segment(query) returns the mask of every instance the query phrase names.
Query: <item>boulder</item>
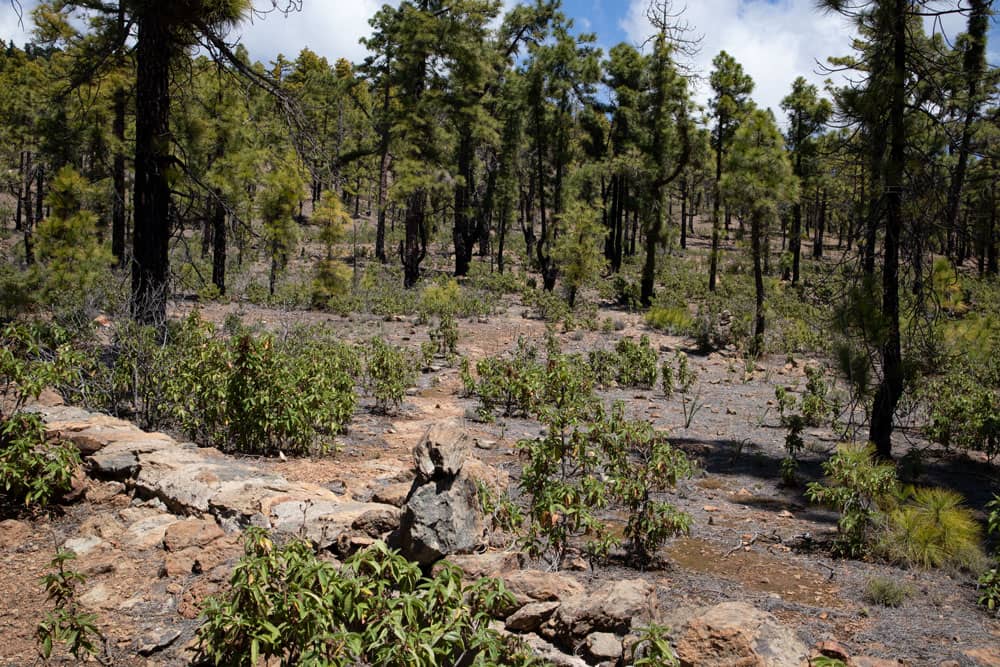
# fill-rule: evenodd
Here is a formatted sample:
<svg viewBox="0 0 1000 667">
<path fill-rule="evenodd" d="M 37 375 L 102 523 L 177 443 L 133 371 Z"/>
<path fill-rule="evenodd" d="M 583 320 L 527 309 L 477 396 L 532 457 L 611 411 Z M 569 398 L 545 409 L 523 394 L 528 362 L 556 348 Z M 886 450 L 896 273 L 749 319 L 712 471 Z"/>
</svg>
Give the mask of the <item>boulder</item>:
<svg viewBox="0 0 1000 667">
<path fill-rule="evenodd" d="M 467 579 L 479 579 L 485 577 L 497 577 L 504 578 L 510 573 L 518 571 L 520 567 L 520 554 L 516 552 L 502 551 L 490 551 L 480 554 L 456 554 L 448 557 L 447 562 L 459 568 Z M 435 566 L 435 571 L 441 566 Z"/>
<path fill-rule="evenodd" d="M 548 620 L 561 603 L 557 601 L 535 602 L 526 604 L 517 611 L 507 617 L 505 624 L 506 630 L 518 632 L 535 632 Z"/>
<path fill-rule="evenodd" d="M 564 599 L 562 604 L 546 627 L 547 635 L 558 637 L 564 642 L 569 638 L 582 638 L 594 632 L 612 632 L 620 634 L 627 633 L 633 621 L 650 618 L 652 614 L 654 586 L 641 579 L 632 579 L 607 582 L 594 591 Z"/>
<path fill-rule="evenodd" d="M 446 480 L 455 478 L 461 470 L 470 449 L 469 440 L 465 432 L 453 423 L 443 422 L 431 426 L 413 451 L 414 461 L 418 484 L 422 484 L 434 480 Z"/>
<path fill-rule="evenodd" d="M 741 602 L 727 602 L 703 610 L 690 620 L 679 635 L 676 644 L 677 656 L 682 667 L 798 667 L 807 663 L 809 651 L 792 630 L 780 624 L 774 616 Z"/>
<path fill-rule="evenodd" d="M 459 477 L 451 481 L 444 480 L 427 483 L 415 490 L 404 507 L 400 525 L 391 541 L 409 559 L 423 565 L 430 565 L 448 555 L 472 553 L 480 544 L 483 536 L 483 524 L 475 484 L 466 477 Z"/>
<path fill-rule="evenodd" d="M 412 487 L 412 483 L 406 482 L 395 483 L 389 484 L 374 492 L 372 499 L 374 502 L 387 504 L 397 507 L 402 507 L 405 503 Z"/>
<path fill-rule="evenodd" d="M 513 594 L 520 606 L 536 601 L 562 601 L 572 598 L 584 596 L 585 591 L 584 587 L 571 577 L 557 572 L 545 572 L 538 570 L 520 570 L 503 575 L 505 585 L 509 592 Z"/>
<path fill-rule="evenodd" d="M 596 632 L 587 636 L 584 645 L 588 655 L 597 662 L 616 661 L 621 657 L 623 652 L 622 641 L 618 636 L 612 633 Z"/>
<path fill-rule="evenodd" d="M 178 552 L 191 547 L 203 547 L 224 536 L 224 533 L 214 520 L 192 518 L 172 523 L 166 527 L 163 542 L 166 550 L 172 552 Z"/>
<path fill-rule="evenodd" d="M 566 654 L 534 633 L 522 636 L 521 638 L 534 654 L 543 660 L 546 664 L 550 664 L 556 667 L 588 667 L 588 663 L 578 657 Z"/>
</svg>

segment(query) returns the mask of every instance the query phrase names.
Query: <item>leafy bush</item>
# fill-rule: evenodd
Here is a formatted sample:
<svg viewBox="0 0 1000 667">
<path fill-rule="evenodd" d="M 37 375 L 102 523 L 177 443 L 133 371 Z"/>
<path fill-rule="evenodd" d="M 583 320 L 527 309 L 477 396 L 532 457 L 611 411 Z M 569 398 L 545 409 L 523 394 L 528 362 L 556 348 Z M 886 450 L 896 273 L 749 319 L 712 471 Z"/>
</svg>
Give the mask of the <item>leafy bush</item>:
<svg viewBox="0 0 1000 667">
<path fill-rule="evenodd" d="M 373 337 L 363 347 L 364 368 L 363 383 L 368 393 L 376 399 L 376 412 L 386 413 L 402 404 L 407 389 L 416 383 L 417 371 L 417 364 L 404 349 L 393 346 L 380 337 Z"/>
<path fill-rule="evenodd" d="M 838 447 L 837 452 L 827 461 L 823 463 L 823 469 L 828 478 L 827 484 L 813 482 L 807 487 L 806 494 L 810 501 L 829 506 L 840 512 L 838 523 L 839 536 L 834 550 L 848 557 L 858 557 L 867 553 L 875 538 L 876 520 L 898 489 L 894 466 L 889 463 L 879 463 L 874 460 L 874 448 L 869 445 L 846 444 Z"/>
<path fill-rule="evenodd" d="M 41 324 L 11 323 L 0 329 L 0 419 L 16 414 L 31 400 L 37 399 L 45 388 L 66 385 L 75 379 L 85 362 L 84 356 L 74 350 L 66 343 L 59 344 L 65 337 L 64 332 L 57 327 L 47 331 Z"/>
<path fill-rule="evenodd" d="M 873 577 L 867 581 L 863 597 L 870 603 L 888 607 L 899 607 L 912 593 L 910 587 L 899 583 L 893 579 L 882 577 Z"/>
<path fill-rule="evenodd" d="M 651 388 L 655 386 L 658 375 L 658 352 L 651 347 L 648 336 L 642 335 L 638 344 L 629 338 L 622 338 L 616 345 L 615 349 L 618 367 L 617 380 L 621 386 Z"/>
<path fill-rule="evenodd" d="M 985 556 L 982 550 L 980 527 L 971 511 L 962 506 L 963 498 L 958 493 L 940 488 L 917 488 L 907 502 L 889 512 L 884 532 L 880 540 L 880 551 L 891 560 L 913 567 L 933 568 L 937 567 L 962 568 L 974 570 L 979 568 L 985 563 Z"/>
<path fill-rule="evenodd" d="M 446 357 L 451 357 L 457 354 L 457 345 L 459 337 L 458 327 L 454 316 L 449 313 L 441 315 L 436 327 L 432 328 L 429 333 L 430 340 L 434 344 L 436 353 Z"/>
<path fill-rule="evenodd" d="M 476 369 L 478 379 L 475 383 L 473 393 L 479 397 L 481 405 L 480 411 L 484 416 L 490 415 L 499 408 L 505 416 L 525 416 L 534 410 L 542 388 L 544 368 L 538 360 L 537 348 L 530 344 L 523 338 L 519 338 L 516 349 L 509 357 L 497 356 L 484 358 L 477 362 Z"/>
<path fill-rule="evenodd" d="M 658 625 L 652 624 L 643 628 L 639 629 L 637 641 L 632 645 L 632 659 L 631 664 L 635 667 L 678 667 L 680 663 L 675 654 L 670 642 L 670 632 L 668 628 Z"/>
<path fill-rule="evenodd" d="M 309 545 L 299 540 L 277 547 L 262 529 L 251 528 L 245 535 L 245 554 L 235 568 L 228 591 L 205 602 L 205 621 L 198 633 L 200 658 L 218 665 L 254 665 L 273 660 L 282 665 L 294 664 L 431 666 L 469 663 L 486 666 L 534 664 L 534 660 L 512 640 L 505 639 L 488 627 L 492 614 L 513 602 L 499 580 L 483 579 L 464 587 L 459 570 L 447 564 L 432 578 L 424 578 L 418 568 L 379 542 L 349 557 L 341 569 L 317 557 Z"/>
<path fill-rule="evenodd" d="M 928 406 L 928 415 L 924 433 L 930 439 L 947 447 L 953 446 L 985 452 L 991 459 L 1000 454 L 1000 391 L 978 372 L 964 364 L 959 364 L 942 375 L 929 381 L 921 393 Z"/>
<path fill-rule="evenodd" d="M 87 580 L 83 574 L 66 568 L 66 563 L 76 557 L 75 553 L 60 548 L 49 566 L 57 571 L 43 575 L 42 579 L 49 601 L 54 603 L 54 609 L 48 612 L 36 629 L 36 639 L 42 659 L 49 660 L 56 642 L 65 644 L 69 653 L 78 661 L 84 661 L 100 652 L 100 645 L 104 640 L 96 625 L 97 619 L 94 614 L 84 612 L 76 597 L 77 587 Z"/>
<path fill-rule="evenodd" d="M 977 604 L 983 607 L 989 612 L 996 615 L 1000 615 L 1000 554 L 994 554 L 995 559 L 993 567 L 983 573 L 978 580 L 977 587 L 978 591 Z M 985 506 L 989 513 L 987 523 L 987 530 L 990 535 L 1000 536 L 1000 496 L 995 495 L 993 500 Z"/>
<path fill-rule="evenodd" d="M 60 440 L 46 440 L 44 423 L 39 415 L 21 412 L 0 420 L 0 486 L 8 500 L 27 506 L 45 507 L 58 497 L 70 490 L 73 476 L 81 462 L 78 450 L 73 444 Z"/>
</svg>

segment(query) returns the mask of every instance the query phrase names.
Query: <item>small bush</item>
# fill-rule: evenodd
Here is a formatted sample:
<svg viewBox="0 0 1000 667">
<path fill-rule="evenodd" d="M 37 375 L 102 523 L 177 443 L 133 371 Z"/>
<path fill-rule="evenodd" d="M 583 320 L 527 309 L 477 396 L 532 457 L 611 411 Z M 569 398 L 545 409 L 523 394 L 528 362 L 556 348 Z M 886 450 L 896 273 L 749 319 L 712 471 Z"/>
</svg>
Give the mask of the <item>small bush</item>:
<svg viewBox="0 0 1000 667">
<path fill-rule="evenodd" d="M 873 577 L 867 581 L 863 597 L 869 603 L 887 607 L 900 607 L 912 593 L 910 587 L 888 578 L 880 577 Z"/>
<path fill-rule="evenodd" d="M 385 413 L 400 406 L 405 396 L 407 389 L 416 383 L 417 371 L 416 361 L 404 350 L 388 343 L 380 337 L 374 337 L 366 343 L 363 350 L 364 366 L 363 382 L 368 393 L 376 399 L 376 412 Z"/>
<path fill-rule="evenodd" d="M 42 579 L 49 601 L 54 603 L 54 609 L 48 612 L 36 629 L 36 638 L 41 656 L 44 660 L 49 660 L 56 642 L 65 644 L 68 651 L 77 661 L 84 661 L 98 654 L 103 638 L 96 625 L 97 619 L 94 614 L 85 612 L 77 600 L 77 587 L 86 581 L 86 577 L 82 574 L 66 568 L 66 564 L 77 556 L 71 551 L 59 549 L 49 566 L 57 571 L 44 575 Z"/>
<path fill-rule="evenodd" d="M 908 502 L 889 512 L 884 534 L 881 539 L 881 550 L 889 559 L 911 567 L 935 568 L 940 567 L 976 570 L 986 562 L 981 545 L 981 530 L 971 511 L 962 506 L 963 498 L 955 492 L 940 488 L 917 488 Z"/>
<path fill-rule="evenodd" d="M 513 640 L 503 638 L 489 627 L 492 614 L 514 602 L 499 580 L 485 579 L 463 586 L 459 569 L 447 565 L 432 578 L 424 578 L 418 568 L 379 542 L 347 559 L 340 569 L 318 558 L 308 544 L 297 540 L 278 547 L 262 530 L 254 528 L 245 533 L 245 554 L 235 568 L 228 591 L 207 600 L 204 613 L 205 621 L 198 633 L 200 659 L 219 665 L 253 665 L 275 661 L 282 665 L 319 664 L 342 666 L 365 664 L 393 666 L 416 665 L 473 664 L 489 666 L 534 664 L 534 659 Z"/>
<path fill-rule="evenodd" d="M 0 421 L 0 485 L 6 498 L 15 503 L 30 507 L 46 507 L 70 489 L 74 473 L 81 464 L 79 453 L 75 446 L 62 440 L 46 440 L 44 423 L 39 415 L 20 412 Z"/>
<path fill-rule="evenodd" d="M 648 336 L 643 335 L 637 344 L 629 338 L 622 338 L 616 345 L 615 350 L 618 366 L 617 380 L 621 386 L 651 388 L 655 386 L 659 374 L 657 351 L 651 347 Z"/>
<path fill-rule="evenodd" d="M 474 393 L 479 397 L 481 405 L 480 412 L 484 415 L 490 415 L 498 409 L 502 409 L 504 416 L 526 416 L 535 409 L 542 388 L 544 368 L 538 360 L 538 349 L 520 337 L 515 351 L 508 357 L 499 356 L 482 358 L 476 365 L 478 379 L 474 386 Z"/>
</svg>

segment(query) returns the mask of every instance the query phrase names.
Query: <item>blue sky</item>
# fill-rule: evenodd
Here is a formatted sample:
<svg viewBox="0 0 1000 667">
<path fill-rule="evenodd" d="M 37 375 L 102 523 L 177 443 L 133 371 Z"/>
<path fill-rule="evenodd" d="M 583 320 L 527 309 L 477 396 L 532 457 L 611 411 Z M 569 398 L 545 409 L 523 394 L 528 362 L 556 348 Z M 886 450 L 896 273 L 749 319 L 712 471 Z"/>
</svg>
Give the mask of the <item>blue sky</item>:
<svg viewBox="0 0 1000 667">
<path fill-rule="evenodd" d="M 822 87 L 825 76 L 817 70 L 829 55 L 847 55 L 853 30 L 840 17 L 819 13 L 814 7 L 814 0 L 687 0 L 686 18 L 703 38 L 701 51 L 689 64 L 704 76 L 711 70 L 711 59 L 723 48 L 732 54 L 756 81 L 754 96 L 760 106 L 771 107 L 780 115 L 779 104 L 795 77 L 801 74 Z M 285 18 L 273 14 L 242 28 L 242 39 L 255 59 L 271 60 L 279 51 L 293 57 L 305 45 L 332 60 L 342 57 L 357 61 L 366 55 L 358 39 L 369 31 L 368 20 L 385 0 L 303 0 L 303 11 Z M 649 0 L 563 0 L 563 12 L 574 19 L 579 30 L 597 33 L 599 45 L 606 49 L 622 41 L 641 44 L 651 31 L 644 15 Z M 22 44 L 30 36 L 19 27 L 8 0 L 0 0 L 0 38 Z M 964 17 L 950 15 L 939 28 L 952 37 L 964 27 Z M 703 104 L 708 98 L 707 85 L 700 85 L 694 97 Z M 961 0 L 937 0 L 936 6 L 953 9 Z M 272 0 L 254 0 L 258 7 L 269 7 Z M 995 22 L 991 34 L 1000 47 L 1000 39 Z M 27 10 L 36 0 L 20 0 Z M 507 7 L 517 0 L 503 0 Z M 991 55 L 999 51 L 991 44 Z M 686 0 L 676 0 L 683 7 Z"/>
</svg>

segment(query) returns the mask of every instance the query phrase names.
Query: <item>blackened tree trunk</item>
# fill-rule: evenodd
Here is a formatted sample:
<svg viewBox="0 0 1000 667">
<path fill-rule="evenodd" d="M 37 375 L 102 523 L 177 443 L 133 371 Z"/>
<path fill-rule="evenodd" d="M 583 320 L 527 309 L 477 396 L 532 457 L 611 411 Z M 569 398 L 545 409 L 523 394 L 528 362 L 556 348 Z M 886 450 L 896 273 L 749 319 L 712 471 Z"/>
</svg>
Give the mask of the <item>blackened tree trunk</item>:
<svg viewBox="0 0 1000 667">
<path fill-rule="evenodd" d="M 454 214 L 453 239 L 455 255 L 455 276 L 467 276 L 472 257 L 475 230 L 472 222 L 471 199 L 470 194 L 474 188 L 473 175 L 473 143 L 471 135 L 471 128 L 463 128 L 458 147 L 457 163 L 459 175 L 462 180 L 454 189 Z"/>
<path fill-rule="evenodd" d="M 153 324 L 165 322 L 169 266 L 168 251 L 170 234 L 169 221 L 169 188 L 167 170 L 171 160 L 169 152 L 169 68 L 172 43 L 169 27 L 165 19 L 158 10 L 152 9 L 143 13 L 138 20 L 139 28 L 137 46 L 135 179 L 133 216 L 134 222 L 132 270 L 132 317 L 142 323 Z"/>
<path fill-rule="evenodd" d="M 113 132 L 115 140 L 115 150 L 113 159 L 112 174 L 114 198 L 112 205 L 112 253 L 119 268 L 123 265 L 125 253 L 126 233 L 126 208 L 125 204 L 126 192 L 125 144 L 127 99 L 127 88 L 123 85 L 119 85 L 114 94 L 114 107 Z M 120 30 L 124 31 L 125 25 L 124 6 L 120 4 L 118 22 Z"/>
<path fill-rule="evenodd" d="M 905 132 L 904 121 L 906 58 L 905 42 L 907 0 L 894 0 L 894 12 L 892 18 L 892 35 L 893 57 L 890 99 L 890 153 L 886 171 L 886 217 L 883 268 L 883 293 L 882 316 L 887 325 L 887 331 L 880 350 L 882 377 L 874 398 L 869 439 L 875 446 L 877 455 L 885 460 L 891 458 L 894 413 L 903 391 L 903 371 L 899 317 L 900 313 L 898 287 L 899 249 L 902 227 L 902 192 L 905 162 Z"/>
<path fill-rule="evenodd" d="M 824 190 L 820 201 L 815 231 L 813 250 L 813 258 L 818 259 L 822 258 L 823 254 L 824 235 L 825 233 L 828 202 L 826 190 Z"/>
<path fill-rule="evenodd" d="M 226 274 L 227 248 L 226 209 L 222 202 L 222 191 L 217 189 L 215 193 L 215 200 L 212 223 L 213 235 L 213 261 L 212 282 L 223 296 L 226 292 L 226 284 L 225 280 Z"/>
<path fill-rule="evenodd" d="M 426 194 L 424 190 L 419 189 L 408 197 L 405 218 L 405 237 L 400 246 L 400 255 L 404 270 L 404 288 L 410 288 L 415 286 L 420 276 L 420 265 L 424 258 L 426 250 Z"/>
<path fill-rule="evenodd" d="M 760 211 L 753 211 L 751 219 L 751 248 L 753 259 L 753 265 L 755 288 L 755 321 L 753 343 L 753 351 L 756 355 L 762 352 L 766 325 L 764 304 L 765 300 L 765 290 L 762 264 L 763 228 Z"/>
<path fill-rule="evenodd" d="M 720 245 L 721 226 L 722 222 L 720 218 L 721 200 L 722 152 L 722 144 L 723 124 L 721 119 L 718 123 L 718 129 L 716 157 L 716 175 L 714 187 L 713 210 L 713 221 L 711 242 L 710 263 L 709 290 L 715 292 L 717 281 L 717 276 Z"/>
</svg>

